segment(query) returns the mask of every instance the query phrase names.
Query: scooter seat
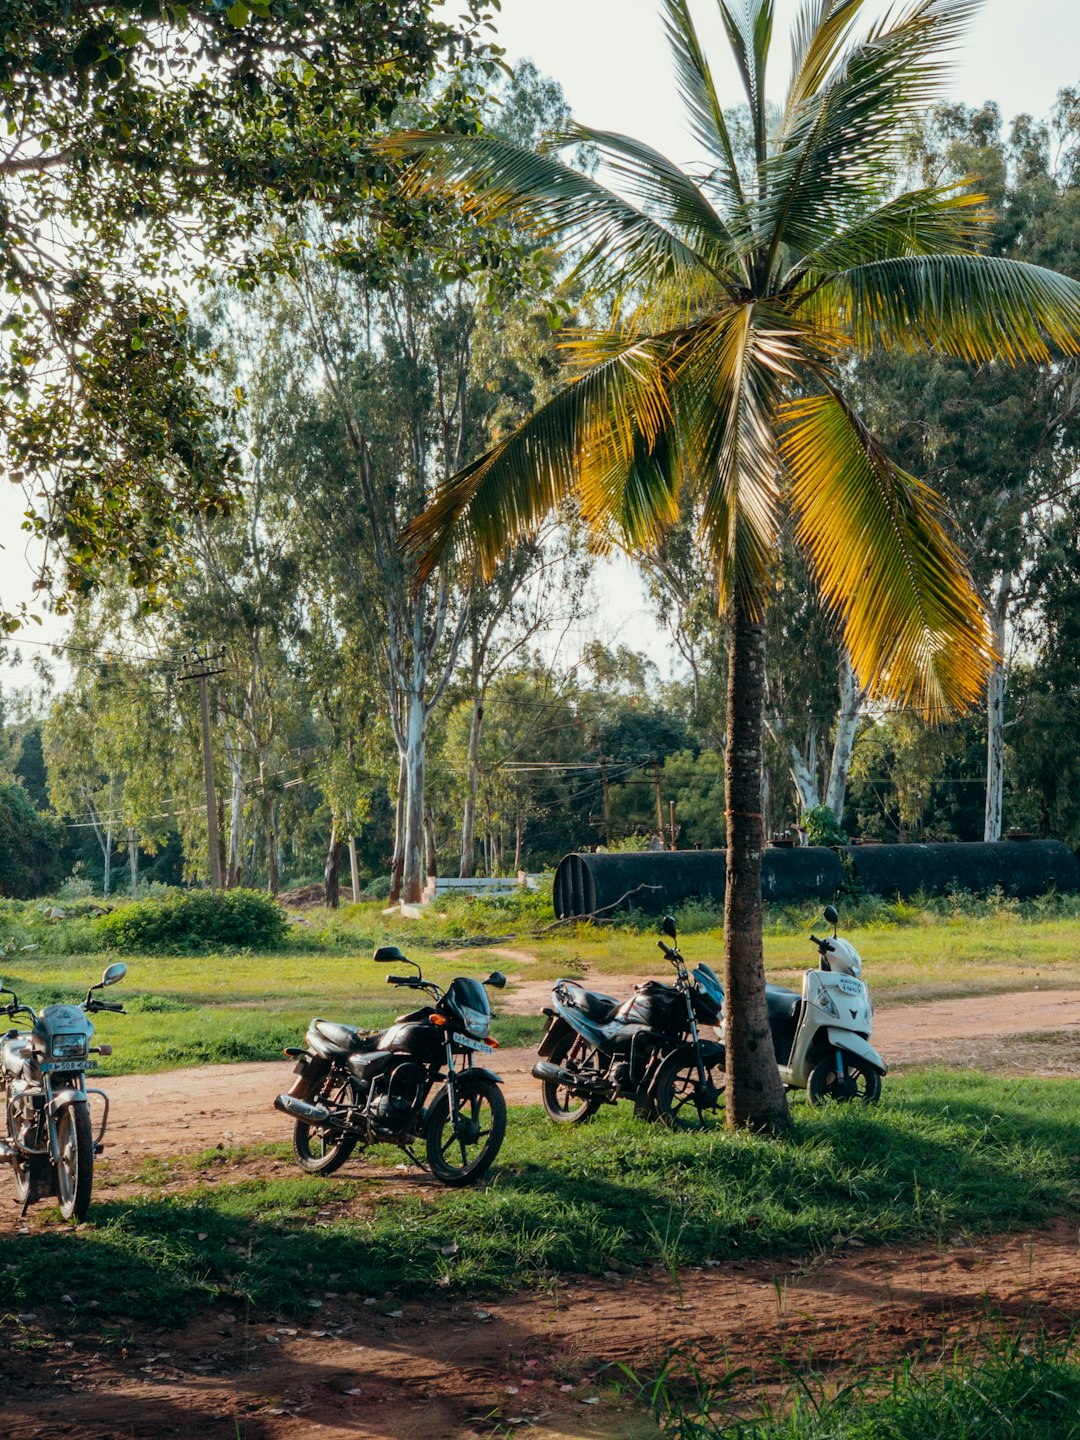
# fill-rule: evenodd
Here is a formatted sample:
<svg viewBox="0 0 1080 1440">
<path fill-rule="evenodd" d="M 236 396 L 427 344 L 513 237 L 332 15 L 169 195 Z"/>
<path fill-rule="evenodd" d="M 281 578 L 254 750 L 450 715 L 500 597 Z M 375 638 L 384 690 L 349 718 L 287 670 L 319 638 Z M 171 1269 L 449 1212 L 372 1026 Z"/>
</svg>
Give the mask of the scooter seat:
<svg viewBox="0 0 1080 1440">
<path fill-rule="evenodd" d="M 801 993 L 785 988 L 766 984 L 767 1013 L 770 1020 L 793 1020 L 797 1018 L 801 1001 Z"/>
<path fill-rule="evenodd" d="M 560 1000 L 565 1004 L 580 1011 L 586 1019 L 597 1025 L 605 1024 L 613 1018 L 620 1004 L 616 998 L 597 992 L 589 991 L 572 982 L 558 981 L 556 989 Z"/>
</svg>

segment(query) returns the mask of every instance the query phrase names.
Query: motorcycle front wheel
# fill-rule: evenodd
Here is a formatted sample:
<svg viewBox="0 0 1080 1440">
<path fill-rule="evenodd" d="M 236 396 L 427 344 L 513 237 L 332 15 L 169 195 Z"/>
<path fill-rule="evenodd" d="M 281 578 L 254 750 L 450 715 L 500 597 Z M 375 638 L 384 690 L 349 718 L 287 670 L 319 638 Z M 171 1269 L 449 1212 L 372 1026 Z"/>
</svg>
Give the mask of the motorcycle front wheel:
<svg viewBox="0 0 1080 1440">
<path fill-rule="evenodd" d="M 726 1096 L 725 1050 L 722 1045 L 712 1042 L 703 1042 L 701 1047 L 705 1078 L 702 1082 L 692 1045 L 673 1053 L 662 1065 L 657 1075 L 653 1091 L 656 1116 L 660 1123 L 671 1129 L 685 1131 L 699 1131 L 724 1125 Z"/>
<path fill-rule="evenodd" d="M 858 1100 L 866 1104 L 878 1103 L 881 1092 L 881 1076 L 877 1070 L 857 1057 L 843 1053 L 844 1076 L 838 1074 L 835 1055 L 818 1063 L 808 1076 L 807 1097 L 812 1107 L 831 1102 L 845 1103 Z"/>
<path fill-rule="evenodd" d="M 358 1142 L 356 1138 L 331 1127 L 321 1127 L 297 1120 L 293 1133 L 293 1148 L 295 1157 L 301 1169 L 310 1174 L 328 1175 L 339 1169 L 349 1158 Z M 349 1103 L 353 1097 L 349 1078 L 336 1071 L 331 1071 L 319 1091 L 312 1099 L 312 1103 L 325 1105 L 329 1109 Z"/>
<path fill-rule="evenodd" d="M 452 1116 L 448 1090 L 443 1090 L 431 1107 L 425 1131 L 426 1158 L 433 1175 L 447 1186 L 456 1187 L 473 1183 L 486 1173 L 499 1151 L 505 1135 L 507 1116 L 506 1102 L 498 1082 L 486 1075 L 463 1073 L 456 1077 L 459 1118 L 456 1126 Z"/>
<path fill-rule="evenodd" d="M 572 1088 L 545 1080 L 542 1084 L 542 1103 L 549 1118 L 560 1124 L 578 1124 L 589 1120 L 600 1107 L 600 1101 L 575 1094 Z M 554 1065 L 565 1066 L 568 1060 L 572 1060 L 572 1068 L 580 1071 L 590 1070 L 599 1075 L 599 1051 L 591 1047 L 576 1033 L 570 1032 L 556 1042 L 548 1058 Z"/>
<path fill-rule="evenodd" d="M 92 1126 L 87 1104 L 69 1104 L 56 1115 L 56 1129 L 58 1148 L 56 1167 L 56 1186 L 62 1216 L 66 1220 L 84 1221 L 89 1209 L 92 1188 L 94 1155 Z"/>
<path fill-rule="evenodd" d="M 43 1156 L 28 1155 L 16 1149 L 13 1158 L 13 1169 L 17 1202 L 21 1205 L 35 1203 L 49 1188 L 49 1164 Z"/>
</svg>

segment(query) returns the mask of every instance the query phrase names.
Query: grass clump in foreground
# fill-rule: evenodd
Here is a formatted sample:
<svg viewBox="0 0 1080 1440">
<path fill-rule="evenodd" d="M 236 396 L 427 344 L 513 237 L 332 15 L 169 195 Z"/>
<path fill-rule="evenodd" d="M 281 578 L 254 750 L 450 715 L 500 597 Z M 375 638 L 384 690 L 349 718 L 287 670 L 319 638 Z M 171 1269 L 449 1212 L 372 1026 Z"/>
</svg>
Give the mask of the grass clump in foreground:
<svg viewBox="0 0 1080 1440">
<path fill-rule="evenodd" d="M 781 1401 L 766 1400 L 751 1418 L 718 1419 L 737 1400 L 730 1376 L 714 1382 L 696 1366 L 689 1366 L 693 1401 L 685 1401 L 686 1377 L 678 1375 L 677 1361 L 650 1383 L 631 1376 L 640 1398 L 650 1405 L 663 1435 L 673 1440 L 1080 1440 L 1080 1351 L 1074 1338 L 1055 1344 L 1022 1335 L 995 1343 L 980 1354 L 958 1353 L 944 1365 L 927 1366 L 907 1358 L 896 1372 L 879 1372 L 845 1383 L 839 1391 L 823 1380 L 816 1392 L 812 1381 L 802 1378 Z"/>
<path fill-rule="evenodd" d="M 878 1110 L 797 1108 L 797 1133 L 782 1142 L 741 1134 L 684 1137 L 612 1112 L 578 1131 L 558 1130 L 537 1111 L 514 1113 L 503 1152 L 486 1188 L 463 1192 L 397 1184 L 391 1192 L 381 1176 L 347 1169 L 327 1180 L 301 1176 L 284 1164 L 279 1178 L 230 1180 L 224 1167 L 214 1183 L 176 1194 L 95 1205 L 90 1227 L 13 1237 L 0 1244 L 9 1307 L 37 1306 L 66 1294 L 98 1297 L 97 1319 L 112 1314 L 174 1323 L 204 1304 L 225 1300 L 262 1312 L 304 1312 L 309 1299 L 343 1294 L 350 1302 L 395 1291 L 416 1296 L 458 1291 L 491 1293 L 564 1275 L 812 1251 L 829 1242 L 885 1243 L 1006 1229 L 1080 1211 L 1080 1164 L 1077 1159 L 1080 1087 L 1064 1082 L 1006 1082 L 940 1070 L 890 1080 L 887 1101 Z M 401 1156 L 384 1147 L 373 1154 L 393 1166 Z M 124 1294 L 116 1291 L 115 1275 L 125 1276 Z"/>
<path fill-rule="evenodd" d="M 745 1374 L 712 1378 L 699 1367 L 675 1355 L 659 1376 L 649 1381 L 628 1374 L 639 1400 L 651 1409 L 664 1436 L 674 1440 L 1080 1440 L 1080 1351 L 1074 1338 L 1056 1344 L 1023 1335 L 995 1342 L 979 1353 L 956 1353 L 947 1364 L 929 1366 L 907 1358 L 894 1373 L 878 1371 L 845 1382 L 839 1390 L 827 1380 L 801 1377 L 783 1398 L 760 1401 L 751 1417 L 746 1418 Z M 732 1419 L 717 1418 L 736 1408 L 743 1412 Z"/>
</svg>

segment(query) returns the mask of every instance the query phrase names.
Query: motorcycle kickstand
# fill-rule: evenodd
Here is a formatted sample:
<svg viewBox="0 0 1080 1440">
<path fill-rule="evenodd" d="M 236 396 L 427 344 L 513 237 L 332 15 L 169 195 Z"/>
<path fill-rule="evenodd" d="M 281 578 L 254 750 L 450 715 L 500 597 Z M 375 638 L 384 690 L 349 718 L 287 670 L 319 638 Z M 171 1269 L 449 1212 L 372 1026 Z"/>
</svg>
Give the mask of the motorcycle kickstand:
<svg viewBox="0 0 1080 1440">
<path fill-rule="evenodd" d="M 417 1157 L 411 1147 L 404 1145 L 400 1145 L 402 1149 L 412 1162 L 417 1167 L 424 1171 L 428 1171 L 429 1168 L 426 1163 Z"/>
</svg>

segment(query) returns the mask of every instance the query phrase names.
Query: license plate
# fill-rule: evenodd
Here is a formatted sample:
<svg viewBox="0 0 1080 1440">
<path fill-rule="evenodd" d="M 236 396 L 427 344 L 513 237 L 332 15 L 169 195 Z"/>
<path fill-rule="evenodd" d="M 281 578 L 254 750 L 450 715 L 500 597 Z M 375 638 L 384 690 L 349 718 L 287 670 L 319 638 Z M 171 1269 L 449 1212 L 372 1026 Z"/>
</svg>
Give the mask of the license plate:
<svg viewBox="0 0 1080 1440">
<path fill-rule="evenodd" d="M 73 1072 L 96 1068 L 99 1063 L 95 1060 L 88 1059 L 84 1060 L 59 1060 L 41 1063 L 40 1067 L 41 1073 L 60 1072 Z"/>
<path fill-rule="evenodd" d="M 861 995 L 863 992 L 863 986 L 861 982 L 852 980 L 842 976 L 839 981 L 839 987 L 844 993 L 852 995 Z"/>
<path fill-rule="evenodd" d="M 474 1051 L 489 1053 L 493 1053 L 493 1047 L 483 1042 L 461 1034 L 454 1031 L 451 1037 L 452 1041 L 456 1044 Z"/>
</svg>

